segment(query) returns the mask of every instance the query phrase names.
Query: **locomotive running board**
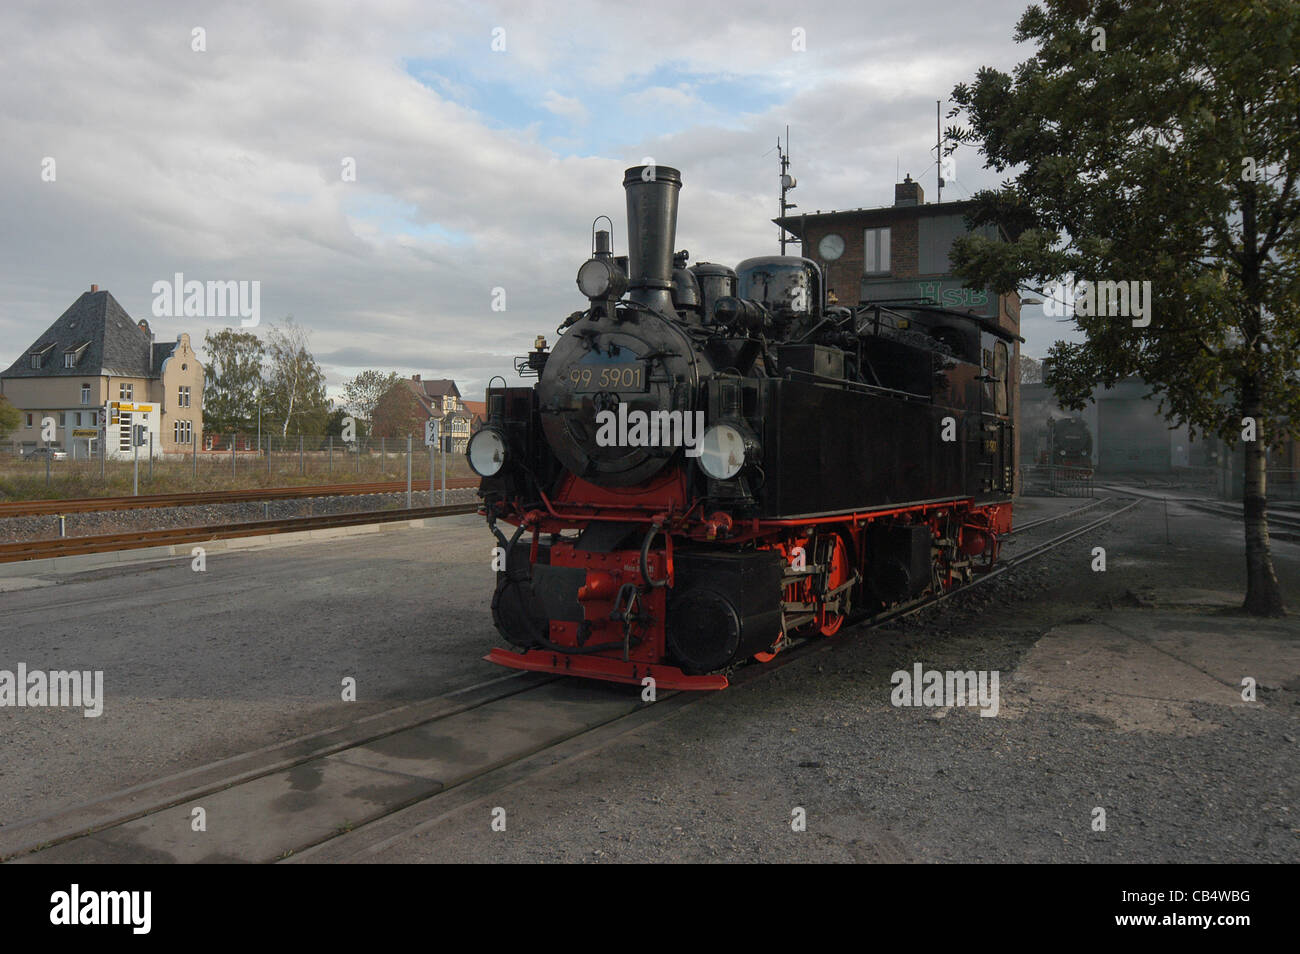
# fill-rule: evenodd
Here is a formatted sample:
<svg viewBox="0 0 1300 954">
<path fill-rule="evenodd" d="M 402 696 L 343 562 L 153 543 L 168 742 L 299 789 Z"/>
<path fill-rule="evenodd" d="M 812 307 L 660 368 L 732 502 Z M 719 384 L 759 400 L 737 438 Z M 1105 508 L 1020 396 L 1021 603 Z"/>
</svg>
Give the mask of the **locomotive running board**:
<svg viewBox="0 0 1300 954">
<path fill-rule="evenodd" d="M 573 655 L 544 650 L 531 650 L 521 653 L 496 647 L 483 658 L 487 661 L 515 669 L 577 676 L 640 685 L 647 676 L 654 678 L 656 689 L 677 690 L 720 690 L 729 686 L 728 677 L 721 675 L 688 676 L 677 667 L 639 663 L 586 655 Z"/>
</svg>

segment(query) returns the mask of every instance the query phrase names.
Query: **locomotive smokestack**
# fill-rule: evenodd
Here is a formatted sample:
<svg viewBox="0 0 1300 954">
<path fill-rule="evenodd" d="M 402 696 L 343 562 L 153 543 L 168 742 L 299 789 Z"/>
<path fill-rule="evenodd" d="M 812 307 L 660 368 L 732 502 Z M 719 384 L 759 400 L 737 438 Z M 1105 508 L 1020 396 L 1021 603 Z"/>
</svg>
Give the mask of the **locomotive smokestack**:
<svg viewBox="0 0 1300 954">
<path fill-rule="evenodd" d="M 625 173 L 624 184 L 627 200 L 629 265 L 629 298 L 672 316 L 675 312 L 671 296 L 673 260 L 679 191 L 681 187 L 681 176 L 679 170 L 663 166 L 649 165 L 630 168 Z"/>
</svg>

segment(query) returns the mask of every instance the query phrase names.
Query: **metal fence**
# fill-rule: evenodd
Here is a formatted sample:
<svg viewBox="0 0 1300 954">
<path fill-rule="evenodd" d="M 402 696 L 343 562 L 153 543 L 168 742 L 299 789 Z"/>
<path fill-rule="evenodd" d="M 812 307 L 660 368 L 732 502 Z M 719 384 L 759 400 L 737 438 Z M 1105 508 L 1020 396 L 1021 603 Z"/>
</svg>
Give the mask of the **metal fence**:
<svg viewBox="0 0 1300 954">
<path fill-rule="evenodd" d="M 62 496 L 94 496 L 98 494 L 159 493 L 297 485 L 402 481 L 425 482 L 432 476 L 440 484 L 444 471 L 449 480 L 470 476 L 461 442 L 433 448 L 425 446 L 422 435 L 397 438 L 366 437 L 350 441 L 327 435 L 226 434 L 205 435 L 202 445 L 163 450 L 142 446 L 137 457 L 124 455 L 58 459 L 41 448 L 23 455 L 21 447 L 8 443 L 0 448 L 0 496 L 30 496 L 42 486 Z"/>
<path fill-rule="evenodd" d="M 1053 495 L 1069 497 L 1090 498 L 1095 496 L 1093 476 L 1092 472 L 1074 468 L 1054 467 L 1049 469 L 1047 488 Z"/>
</svg>

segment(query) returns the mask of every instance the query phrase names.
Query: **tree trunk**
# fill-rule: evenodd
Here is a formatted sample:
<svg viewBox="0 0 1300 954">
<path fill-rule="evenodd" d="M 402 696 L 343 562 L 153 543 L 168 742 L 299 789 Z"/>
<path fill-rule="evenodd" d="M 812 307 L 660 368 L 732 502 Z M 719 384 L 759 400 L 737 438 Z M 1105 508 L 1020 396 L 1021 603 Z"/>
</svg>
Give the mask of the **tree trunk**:
<svg viewBox="0 0 1300 954">
<path fill-rule="evenodd" d="M 1267 443 L 1263 425 L 1264 417 L 1256 383 L 1252 382 L 1244 390 L 1243 410 L 1246 417 L 1253 418 L 1256 423 L 1255 441 L 1244 441 L 1244 494 L 1243 501 L 1247 574 L 1247 589 L 1243 609 L 1253 615 L 1274 617 L 1283 616 L 1286 612 L 1271 556 L 1267 521 L 1266 486 Z"/>
</svg>

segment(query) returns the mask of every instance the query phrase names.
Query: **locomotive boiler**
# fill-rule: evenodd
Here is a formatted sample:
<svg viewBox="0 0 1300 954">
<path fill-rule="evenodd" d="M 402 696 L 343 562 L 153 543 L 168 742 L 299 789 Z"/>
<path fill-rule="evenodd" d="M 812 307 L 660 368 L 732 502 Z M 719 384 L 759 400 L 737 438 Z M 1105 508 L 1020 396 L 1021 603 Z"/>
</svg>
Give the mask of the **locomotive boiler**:
<svg viewBox="0 0 1300 954">
<path fill-rule="evenodd" d="M 939 307 L 844 307 L 828 304 L 821 269 L 809 258 L 758 256 L 731 266 L 699 262 L 675 248 L 681 173 L 665 166 L 637 166 L 624 173 L 629 254 L 615 257 L 609 230 L 594 229 L 591 257 L 578 269 L 577 284 L 588 305 L 564 319 L 552 348 L 542 336 L 515 369 L 535 386 L 489 386 L 487 423 L 470 441 L 466 456 L 481 480 L 482 510 L 497 541 L 493 622 L 508 644 L 486 658 L 509 667 L 684 689 L 723 689 L 731 668 L 750 659 L 766 661 L 801 637 L 835 634 L 847 619 L 872 614 L 960 585 L 997 558 L 999 535 L 1011 527 L 1012 443 L 1009 334 L 983 318 Z"/>
</svg>

